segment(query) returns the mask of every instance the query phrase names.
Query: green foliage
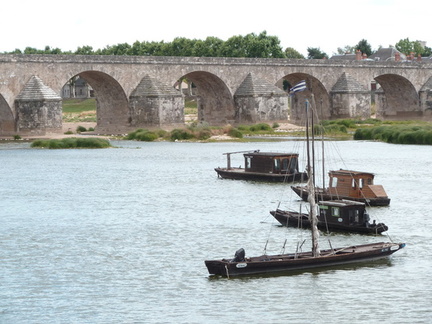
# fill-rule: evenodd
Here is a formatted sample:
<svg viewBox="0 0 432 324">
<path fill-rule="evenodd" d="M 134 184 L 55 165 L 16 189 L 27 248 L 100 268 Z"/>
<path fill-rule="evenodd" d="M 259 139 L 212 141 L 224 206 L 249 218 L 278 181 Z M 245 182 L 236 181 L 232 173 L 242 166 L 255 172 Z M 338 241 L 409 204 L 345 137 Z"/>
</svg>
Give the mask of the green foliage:
<svg viewBox="0 0 432 324">
<path fill-rule="evenodd" d="M 356 128 L 356 121 L 352 119 L 338 119 L 336 120 L 326 120 L 322 122 L 322 124 L 325 128 L 326 127 L 333 125 L 338 125 L 343 126 L 347 128 Z"/>
<path fill-rule="evenodd" d="M 131 45 L 126 43 L 122 43 L 115 45 L 109 45 L 102 49 L 95 50 L 90 46 L 78 47 L 74 53 L 68 52 L 63 52 L 58 48 L 52 49 L 48 46 L 43 50 L 28 47 L 24 50 L 24 54 L 64 54 L 87 55 L 125 55 L 148 56 L 185 56 L 208 57 L 240 57 L 263 58 L 284 58 L 288 49 L 284 52 L 281 47 L 279 37 L 267 35 L 266 30 L 257 35 L 253 33 L 242 36 L 233 36 L 226 41 L 220 39 L 215 37 L 208 37 L 204 40 L 190 39 L 182 37 L 177 37 L 171 42 L 166 42 L 162 41 L 158 42 L 141 42 L 137 41 Z M 292 58 L 304 58 L 302 55 L 294 50 L 288 51 Z M 21 53 L 20 49 L 16 49 L 13 53 Z"/>
<path fill-rule="evenodd" d="M 324 52 L 322 52 L 320 48 L 313 48 L 309 47 L 307 48 L 308 54 L 307 58 L 310 59 L 322 59 L 328 57 L 328 55 Z"/>
<path fill-rule="evenodd" d="M 173 141 L 180 140 L 187 140 L 191 139 L 195 137 L 194 134 L 192 134 L 190 130 L 182 129 L 173 129 L 175 130 L 171 131 L 170 139 Z"/>
<path fill-rule="evenodd" d="M 285 55 L 287 58 L 294 59 L 305 59 L 304 55 L 303 55 L 293 48 L 291 47 L 287 47 L 285 50 Z"/>
<path fill-rule="evenodd" d="M 159 133 L 150 131 L 146 129 L 138 129 L 128 134 L 126 137 L 127 140 L 133 140 L 150 142 L 155 140 L 159 138 Z"/>
<path fill-rule="evenodd" d="M 410 41 L 409 38 L 405 38 L 407 39 L 402 39 L 397 42 L 395 46 L 397 50 L 404 54 L 409 55 L 410 53 L 414 53 L 415 55 L 419 55 L 419 54 L 424 57 L 430 56 L 432 49 L 426 46 L 423 46 L 421 42 L 417 40 L 418 41 Z"/>
<path fill-rule="evenodd" d="M 357 129 L 354 135 L 354 140 L 374 140 L 383 141 L 388 143 L 401 144 L 421 144 L 432 145 L 432 125 L 395 125 L 393 126 L 379 126 L 368 128 L 361 128 Z"/>
<path fill-rule="evenodd" d="M 275 122 L 274 122 L 272 126 L 273 129 L 279 128 L 280 127 L 279 123 Z"/>
<path fill-rule="evenodd" d="M 64 138 L 66 139 L 37 140 L 31 143 L 31 147 L 40 148 L 58 149 L 81 148 L 107 148 L 112 146 L 109 141 L 105 139 L 99 138 Z"/>
<path fill-rule="evenodd" d="M 92 55 L 94 54 L 93 47 L 89 46 L 85 46 L 81 47 L 78 47 L 74 54 L 79 55 Z"/>
<path fill-rule="evenodd" d="M 337 50 L 337 54 L 341 54 L 339 55 L 350 53 L 350 54 L 355 53 L 355 48 L 356 50 L 355 46 L 345 45 L 347 46 L 340 48 L 342 47 L 338 47 Z"/>
<path fill-rule="evenodd" d="M 200 140 L 205 140 L 209 139 L 212 135 L 212 133 L 210 129 L 200 129 L 196 134 L 196 138 Z"/>
<path fill-rule="evenodd" d="M 86 99 L 63 99 L 62 107 L 63 113 L 81 113 L 87 111 L 95 111 L 96 109 L 96 99 L 94 98 L 90 98 Z"/>
<path fill-rule="evenodd" d="M 239 57 L 262 58 L 282 58 L 286 56 L 280 45 L 280 40 L 275 36 L 268 36 L 265 30 L 258 35 L 252 33 L 245 36 L 238 35 L 230 38 L 222 45 L 220 55 L 217 56 L 228 57 Z"/>
<path fill-rule="evenodd" d="M 408 55 L 410 55 L 410 53 L 413 53 L 417 55 L 419 54 L 422 56 L 424 56 L 425 49 L 421 44 L 419 41 L 410 41 L 409 38 L 405 38 L 407 39 L 402 39 L 398 41 L 395 45 L 396 49 L 402 53 Z"/>
<path fill-rule="evenodd" d="M 253 125 L 249 127 L 249 130 L 252 132 L 256 132 L 265 131 L 269 132 L 273 131 L 272 127 L 268 124 L 264 123 L 260 123 Z"/>
<path fill-rule="evenodd" d="M 21 140 L 22 139 L 20 135 L 15 135 L 13 136 L 14 140 Z"/>
<path fill-rule="evenodd" d="M 363 53 L 361 54 L 366 54 L 368 57 L 373 53 L 371 47 L 371 45 L 366 41 L 368 40 L 363 39 L 359 41 L 359 42 L 355 47 L 356 51 L 357 49 L 359 50 Z"/>
<path fill-rule="evenodd" d="M 233 127 L 229 129 L 228 134 L 230 136 L 236 138 L 243 138 L 243 133 L 238 129 Z"/>
<path fill-rule="evenodd" d="M 30 47 L 26 47 L 23 53 L 26 54 L 62 54 L 62 51 L 58 48 L 51 49 L 50 46 L 46 46 L 44 50 L 39 50 L 35 48 Z M 17 51 L 16 49 L 15 51 Z M 66 54 L 65 52 L 64 54 Z"/>
<path fill-rule="evenodd" d="M 76 129 L 77 134 L 78 133 L 85 132 L 88 130 L 86 128 L 82 126 L 78 126 Z"/>
</svg>

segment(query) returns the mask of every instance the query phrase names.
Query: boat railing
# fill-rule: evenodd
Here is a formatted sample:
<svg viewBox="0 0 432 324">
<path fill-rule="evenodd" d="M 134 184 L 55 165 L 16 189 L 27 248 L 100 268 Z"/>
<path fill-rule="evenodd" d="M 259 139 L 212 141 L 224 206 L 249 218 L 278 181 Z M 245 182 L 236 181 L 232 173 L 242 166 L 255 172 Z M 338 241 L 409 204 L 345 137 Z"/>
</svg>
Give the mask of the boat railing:
<svg viewBox="0 0 432 324">
<path fill-rule="evenodd" d="M 251 153 L 255 152 L 257 153 L 260 151 L 258 150 L 249 150 L 245 151 L 241 151 L 231 152 L 223 153 L 223 155 L 227 155 L 227 169 L 231 169 L 231 156 L 232 154 L 247 153 Z"/>
</svg>

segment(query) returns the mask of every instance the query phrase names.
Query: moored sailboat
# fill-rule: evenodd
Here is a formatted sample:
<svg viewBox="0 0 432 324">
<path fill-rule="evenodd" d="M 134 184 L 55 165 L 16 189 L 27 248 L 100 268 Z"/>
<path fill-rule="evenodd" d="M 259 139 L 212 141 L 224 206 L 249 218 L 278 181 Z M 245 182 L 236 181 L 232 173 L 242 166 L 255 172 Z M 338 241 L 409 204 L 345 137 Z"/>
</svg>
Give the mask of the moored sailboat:
<svg viewBox="0 0 432 324">
<path fill-rule="evenodd" d="M 257 150 L 252 151 L 245 151 L 224 153 L 227 157 L 227 166 L 215 168 L 215 170 L 220 178 L 224 179 L 262 181 L 271 182 L 282 182 L 289 183 L 307 181 L 307 175 L 305 172 L 299 171 L 299 154 L 295 153 L 263 152 Z M 231 161 L 231 155 L 241 153 L 244 155 L 244 161 L 245 167 L 233 167 Z"/>
<path fill-rule="evenodd" d="M 309 191 L 308 199 L 309 205 L 309 211 L 308 218 L 310 222 L 310 229 L 312 244 L 312 249 L 308 252 L 302 252 L 298 250 L 292 253 L 272 255 L 265 254 L 255 257 L 247 257 L 243 248 L 237 251 L 234 258 L 214 260 L 205 260 L 205 264 L 210 274 L 230 277 L 235 276 L 261 274 L 279 274 L 295 270 L 297 271 L 348 264 L 385 258 L 390 256 L 397 251 L 405 247 L 405 243 L 382 242 L 359 245 L 352 245 L 336 248 L 331 247 L 322 251 L 319 246 L 319 236 L 317 212 L 317 204 L 315 198 L 315 188 L 313 172 L 314 172 L 310 154 L 309 141 L 309 129 L 307 120 L 307 161 L 308 183 L 307 187 Z M 307 114 L 310 114 L 308 101 L 306 107 Z"/>
<path fill-rule="evenodd" d="M 339 231 L 366 234 L 381 234 L 389 229 L 384 223 L 376 223 L 375 219 L 371 224 L 369 215 L 366 211 L 365 204 L 360 202 L 345 200 L 331 200 L 327 201 L 321 201 L 317 204 L 319 210 L 317 227 L 323 231 Z M 308 214 L 289 210 L 277 209 L 269 212 L 282 226 L 286 226 L 302 228 L 310 228 L 311 224 Z"/>
<path fill-rule="evenodd" d="M 326 200 L 343 199 L 362 202 L 370 206 L 387 206 L 390 204 L 390 200 L 382 185 L 374 184 L 374 173 L 367 172 L 339 169 L 341 170 L 332 170 L 328 172 L 329 180 L 329 186 L 325 188 L 316 187 L 315 191 L 317 200 Z M 305 186 L 291 186 L 292 190 L 301 198 L 305 201 L 307 201 L 308 191 Z"/>
</svg>

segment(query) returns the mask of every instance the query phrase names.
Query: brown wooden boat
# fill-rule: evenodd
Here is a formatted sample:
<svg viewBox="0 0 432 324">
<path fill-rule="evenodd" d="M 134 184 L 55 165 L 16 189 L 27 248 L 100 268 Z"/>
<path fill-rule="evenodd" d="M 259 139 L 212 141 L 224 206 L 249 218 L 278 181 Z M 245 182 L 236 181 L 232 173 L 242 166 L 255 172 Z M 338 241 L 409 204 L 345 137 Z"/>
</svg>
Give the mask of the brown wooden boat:
<svg viewBox="0 0 432 324">
<path fill-rule="evenodd" d="M 380 234 L 389 228 L 383 223 L 376 223 L 375 219 L 371 224 L 369 215 L 366 210 L 364 203 L 346 200 L 332 200 L 330 201 L 320 201 L 318 204 L 319 212 L 317 216 L 318 219 L 317 226 L 320 230 L 327 231 L 338 231 L 351 232 L 365 234 Z M 278 209 L 269 213 L 283 226 L 303 228 L 310 228 L 311 224 L 308 214 L 292 211 L 286 211 Z"/>
<path fill-rule="evenodd" d="M 261 152 L 258 150 L 253 151 L 245 151 L 224 153 L 227 157 L 227 168 L 214 168 L 220 178 L 228 179 L 241 180 L 265 181 L 272 182 L 301 182 L 307 180 L 307 173 L 299 171 L 299 161 L 298 163 L 299 154 L 294 153 Z M 243 153 L 244 157 L 244 168 L 231 166 L 231 154 Z"/>
<path fill-rule="evenodd" d="M 321 250 L 318 256 L 314 256 L 312 252 L 304 252 L 274 255 L 264 255 L 256 257 L 245 257 L 245 253 L 244 249 L 237 250 L 234 259 L 206 260 L 205 264 L 210 274 L 228 277 L 262 274 L 282 274 L 291 271 L 296 271 L 329 267 L 339 265 L 343 265 L 387 258 L 397 251 L 405 247 L 405 243 L 391 243 L 381 242 L 377 243 L 343 247 L 325 250 Z"/>
<path fill-rule="evenodd" d="M 363 202 L 370 206 L 388 206 L 390 203 L 390 199 L 387 195 L 382 185 L 374 185 L 374 173 L 339 169 L 341 170 L 334 170 L 329 172 L 329 187 L 324 189 L 319 187 L 315 188 L 316 200 L 326 200 L 345 199 L 355 201 Z M 301 186 L 291 186 L 292 190 L 306 202 L 309 195 L 308 188 Z"/>
</svg>

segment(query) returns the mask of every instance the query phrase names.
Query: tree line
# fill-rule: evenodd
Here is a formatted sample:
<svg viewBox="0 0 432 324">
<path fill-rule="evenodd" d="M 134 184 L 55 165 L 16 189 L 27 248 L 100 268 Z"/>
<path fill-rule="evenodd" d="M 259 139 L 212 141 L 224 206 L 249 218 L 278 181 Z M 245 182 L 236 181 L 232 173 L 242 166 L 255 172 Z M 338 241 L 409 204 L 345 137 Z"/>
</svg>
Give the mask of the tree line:
<svg viewBox="0 0 432 324">
<path fill-rule="evenodd" d="M 11 52 L 4 52 L 4 54 L 53 54 L 76 55 L 124 55 L 147 56 L 182 56 L 205 57 L 236 57 L 259 58 L 282 58 L 305 59 L 304 55 L 291 47 L 287 47 L 285 50 L 281 47 L 279 38 L 276 36 L 267 35 L 266 30 L 258 34 L 252 33 L 243 36 L 239 35 L 230 37 L 228 40 L 224 41 L 216 37 L 208 37 L 204 40 L 194 39 L 179 37 L 170 42 L 158 41 L 160 42 L 136 41 L 131 45 L 127 43 L 123 43 L 115 45 L 109 45 L 102 49 L 95 49 L 91 46 L 86 46 L 78 47 L 76 51 L 63 51 L 58 48 L 52 48 L 48 45 L 42 50 L 30 47 L 26 47 L 23 51 L 16 49 Z M 396 49 L 405 54 L 413 53 L 416 55 L 427 56 L 431 56 L 431 48 L 427 47 L 419 41 L 411 41 L 407 38 L 399 41 L 395 46 Z M 348 45 L 337 49 L 337 54 L 352 53 L 358 50 L 367 55 L 368 57 L 374 53 L 369 43 L 364 38 L 353 46 Z M 318 47 L 307 47 L 307 59 L 318 59 L 329 58 L 329 56 Z"/>
</svg>

